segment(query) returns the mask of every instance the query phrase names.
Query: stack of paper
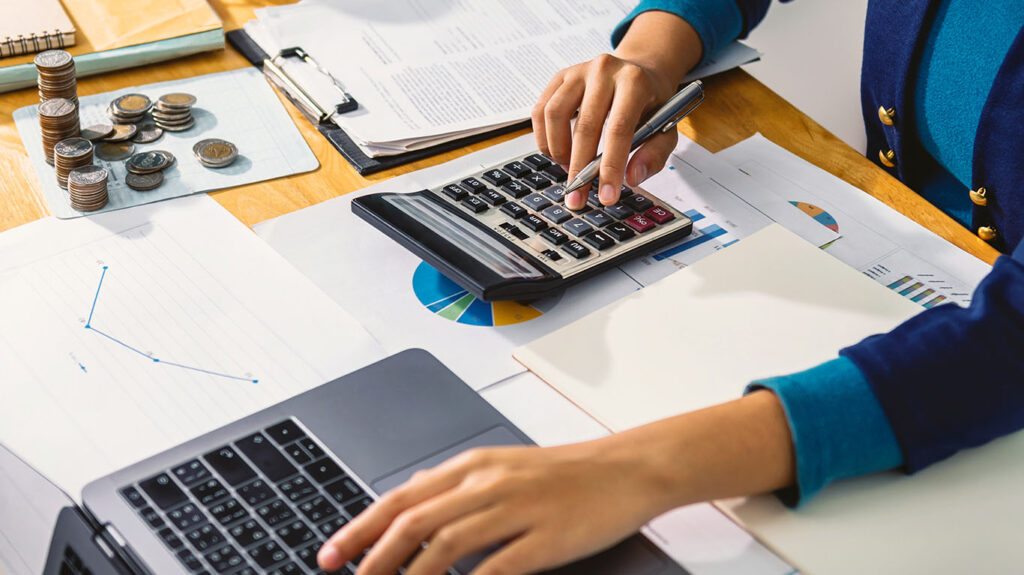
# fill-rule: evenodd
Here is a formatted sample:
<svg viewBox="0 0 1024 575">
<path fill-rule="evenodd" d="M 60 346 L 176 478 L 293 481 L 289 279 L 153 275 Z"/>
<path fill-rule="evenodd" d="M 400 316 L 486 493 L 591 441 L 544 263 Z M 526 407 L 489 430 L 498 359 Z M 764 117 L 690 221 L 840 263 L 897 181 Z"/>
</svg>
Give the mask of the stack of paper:
<svg viewBox="0 0 1024 575">
<path fill-rule="evenodd" d="M 306 0 L 298 4 L 257 10 L 258 20 L 247 23 L 244 30 L 271 57 L 287 47 L 302 47 L 361 104 L 357 111 L 334 115 L 333 120 L 371 157 L 399 154 L 528 120 L 534 102 L 557 71 L 608 51 L 611 31 L 627 14 L 629 5 L 618 0 L 597 0 L 583 4 L 536 0 L 511 3 L 498 0 L 482 0 L 475 2 L 427 2 L 423 0 L 396 0 L 385 11 L 375 2 L 353 0 L 333 2 Z M 722 52 L 703 72 L 704 76 L 758 59 L 758 52 L 739 44 Z M 321 72 L 299 61 L 285 70 L 303 87 Z M 311 95 L 326 108 L 332 108 L 330 89 L 326 95 Z"/>
</svg>

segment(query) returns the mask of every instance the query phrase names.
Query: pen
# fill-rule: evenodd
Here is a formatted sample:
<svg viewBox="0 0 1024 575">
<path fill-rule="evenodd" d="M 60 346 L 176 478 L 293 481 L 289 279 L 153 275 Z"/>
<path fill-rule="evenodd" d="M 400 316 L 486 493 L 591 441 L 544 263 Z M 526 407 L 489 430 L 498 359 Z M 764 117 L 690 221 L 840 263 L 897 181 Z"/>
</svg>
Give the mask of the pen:
<svg viewBox="0 0 1024 575">
<path fill-rule="evenodd" d="M 637 129 L 632 140 L 631 151 L 636 149 L 652 136 L 673 129 L 680 121 L 694 110 L 704 99 L 703 83 L 698 80 L 691 83 L 684 87 L 675 94 L 659 109 L 653 114 L 651 118 Z M 595 159 L 585 166 L 573 180 L 566 185 L 565 195 L 579 189 L 597 177 L 599 171 L 602 154 L 599 154 Z"/>
</svg>

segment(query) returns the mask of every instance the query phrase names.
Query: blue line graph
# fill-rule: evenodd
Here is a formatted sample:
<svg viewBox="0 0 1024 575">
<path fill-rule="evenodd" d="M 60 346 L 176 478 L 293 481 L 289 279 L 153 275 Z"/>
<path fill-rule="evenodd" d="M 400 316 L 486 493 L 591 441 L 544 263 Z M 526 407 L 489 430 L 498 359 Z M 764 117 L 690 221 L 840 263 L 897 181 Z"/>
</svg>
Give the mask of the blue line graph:
<svg viewBox="0 0 1024 575">
<path fill-rule="evenodd" d="M 259 379 L 252 379 L 248 377 L 231 375 L 160 359 L 137 348 L 93 326 L 92 323 L 98 300 L 109 266 L 104 265 L 94 297 L 88 318 L 84 327 L 88 330 L 141 356 L 155 363 L 229 379 L 254 383 L 259 383 Z M 86 371 L 84 366 L 80 364 L 81 370 Z"/>
</svg>

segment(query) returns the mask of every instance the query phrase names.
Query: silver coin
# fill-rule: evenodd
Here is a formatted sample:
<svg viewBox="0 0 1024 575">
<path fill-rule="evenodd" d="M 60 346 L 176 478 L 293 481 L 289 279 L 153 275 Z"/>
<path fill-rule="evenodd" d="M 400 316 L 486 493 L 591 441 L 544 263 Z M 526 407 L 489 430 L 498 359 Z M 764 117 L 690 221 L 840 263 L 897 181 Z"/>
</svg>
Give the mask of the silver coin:
<svg viewBox="0 0 1024 575">
<path fill-rule="evenodd" d="M 60 98 L 54 98 L 46 101 L 40 104 L 37 112 L 42 116 L 54 118 L 66 116 L 77 111 L 75 104 L 68 99 Z"/>
<path fill-rule="evenodd" d="M 143 124 L 138 127 L 135 137 L 133 136 L 132 141 L 136 143 L 151 143 L 161 138 L 163 134 L 163 129 L 153 124 Z"/>
<path fill-rule="evenodd" d="M 188 108 L 192 107 L 197 101 L 196 97 L 190 94 L 184 93 L 172 93 L 163 95 L 158 98 L 158 104 L 172 109 Z"/>
<path fill-rule="evenodd" d="M 114 100 L 111 105 L 119 113 L 129 116 L 133 116 L 137 114 L 142 114 L 149 110 L 152 106 L 151 100 L 146 96 L 142 94 L 131 93 L 123 95 Z"/>
<path fill-rule="evenodd" d="M 82 129 L 81 132 L 81 137 L 93 141 L 99 140 L 105 138 L 114 132 L 114 125 L 110 124 L 94 124 Z"/>
<path fill-rule="evenodd" d="M 79 137 L 74 137 L 59 141 L 54 147 L 54 153 L 67 158 L 76 158 L 91 153 L 93 149 L 93 144 L 87 139 Z"/>
<path fill-rule="evenodd" d="M 96 165 L 91 165 L 78 168 L 70 172 L 68 180 L 78 185 L 88 186 L 101 182 L 106 181 L 108 177 L 108 173 L 107 169 Z"/>
<path fill-rule="evenodd" d="M 166 165 L 164 169 L 166 169 L 173 165 L 176 161 L 175 156 L 171 153 L 165 150 L 154 150 L 151 152 L 163 155 L 167 161 Z"/>
<path fill-rule="evenodd" d="M 150 151 L 135 154 L 129 158 L 126 164 L 126 168 L 137 173 L 147 173 L 160 170 L 164 168 L 168 165 L 167 159 L 164 155 Z"/>
<path fill-rule="evenodd" d="M 111 161 L 116 161 L 123 160 L 130 157 L 135 152 L 135 145 L 130 142 L 101 142 L 95 149 L 95 155 L 102 160 Z"/>
<path fill-rule="evenodd" d="M 125 182 L 130 188 L 140 191 L 144 191 L 151 190 L 161 185 L 164 179 L 162 172 L 158 171 L 150 173 L 144 174 L 129 173 L 126 175 Z"/>
<path fill-rule="evenodd" d="M 194 122 L 195 121 L 191 120 L 185 124 L 179 125 L 170 125 L 162 123 L 158 121 L 156 123 L 157 125 L 166 131 L 171 132 L 179 132 L 188 130 L 194 126 Z"/>
<path fill-rule="evenodd" d="M 71 54 L 63 50 L 46 50 L 36 55 L 34 59 L 34 63 L 37 67 L 44 68 L 58 68 L 70 64 L 73 60 Z"/>
<path fill-rule="evenodd" d="M 110 142 L 120 142 L 128 140 L 134 137 L 137 132 L 138 128 L 135 124 L 114 124 L 115 132 L 107 137 L 103 141 Z"/>
</svg>

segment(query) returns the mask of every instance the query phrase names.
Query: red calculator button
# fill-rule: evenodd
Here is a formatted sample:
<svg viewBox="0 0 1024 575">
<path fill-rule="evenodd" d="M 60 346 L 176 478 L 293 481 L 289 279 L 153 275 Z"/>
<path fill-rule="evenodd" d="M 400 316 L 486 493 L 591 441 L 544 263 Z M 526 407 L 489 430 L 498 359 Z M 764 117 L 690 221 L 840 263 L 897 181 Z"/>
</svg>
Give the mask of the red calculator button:
<svg viewBox="0 0 1024 575">
<path fill-rule="evenodd" d="M 663 224 L 674 219 L 674 214 L 673 214 L 661 206 L 654 206 L 645 211 L 643 214 L 658 224 Z"/>
<path fill-rule="evenodd" d="M 645 232 L 655 227 L 655 223 L 645 216 L 640 214 L 635 214 L 624 220 L 624 223 L 638 232 L 641 233 Z"/>
</svg>

